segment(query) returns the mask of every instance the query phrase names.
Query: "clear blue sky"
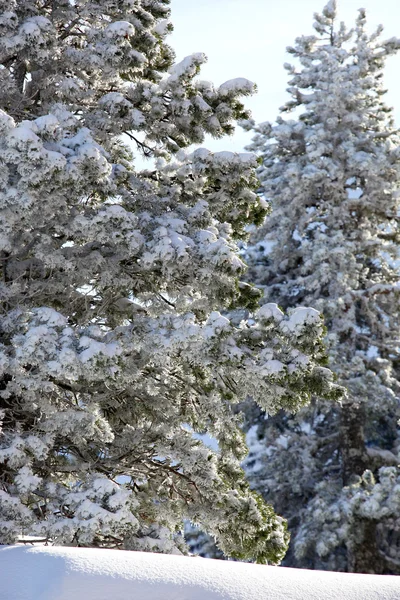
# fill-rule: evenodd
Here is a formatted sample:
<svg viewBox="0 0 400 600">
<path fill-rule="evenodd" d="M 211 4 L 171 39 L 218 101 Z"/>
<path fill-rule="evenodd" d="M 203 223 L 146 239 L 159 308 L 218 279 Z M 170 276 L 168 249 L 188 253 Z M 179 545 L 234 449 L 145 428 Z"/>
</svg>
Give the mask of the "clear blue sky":
<svg viewBox="0 0 400 600">
<path fill-rule="evenodd" d="M 201 77 L 219 84 L 234 77 L 245 77 L 257 83 L 259 93 L 245 103 L 252 109 L 254 118 L 258 121 L 275 120 L 280 107 L 288 97 L 286 93 L 287 75 L 282 66 L 284 62 L 290 62 L 290 56 L 285 53 L 285 48 L 293 43 L 295 36 L 312 33 L 313 13 L 321 11 L 326 2 L 318 0 L 171 0 L 174 32 L 168 41 L 177 53 L 177 61 L 194 52 L 204 52 L 208 57 L 208 64 L 203 68 Z M 350 26 L 356 17 L 358 8 L 365 7 L 370 27 L 374 28 L 381 23 L 385 26 L 384 37 L 400 36 L 400 0 L 338 0 L 339 18 Z M 396 119 L 400 125 L 400 54 L 388 61 L 385 83 L 389 91 L 385 101 L 396 108 Z M 207 140 L 207 146 L 211 149 L 225 149 L 240 151 L 250 138 L 240 130 L 233 137 L 220 140 Z"/>
</svg>

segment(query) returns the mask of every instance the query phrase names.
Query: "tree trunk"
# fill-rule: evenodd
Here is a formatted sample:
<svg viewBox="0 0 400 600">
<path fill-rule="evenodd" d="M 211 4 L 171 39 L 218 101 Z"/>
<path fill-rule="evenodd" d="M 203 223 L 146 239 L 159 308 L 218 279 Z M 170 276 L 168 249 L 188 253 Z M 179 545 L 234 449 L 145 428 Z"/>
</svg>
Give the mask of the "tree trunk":
<svg viewBox="0 0 400 600">
<path fill-rule="evenodd" d="M 380 552 L 378 546 L 377 524 L 374 520 L 358 518 L 353 525 L 353 532 L 351 536 L 351 544 L 347 545 L 348 559 L 348 571 L 356 573 L 382 574 L 389 573 L 393 574 L 392 569 L 388 567 L 384 558 Z"/>
<path fill-rule="evenodd" d="M 365 420 L 365 411 L 362 405 L 345 403 L 342 408 L 340 420 L 341 438 L 342 476 L 344 486 L 349 485 L 355 475 L 361 476 L 368 467 L 368 457 L 365 446 L 364 428 Z"/>
<path fill-rule="evenodd" d="M 361 476 L 368 467 L 368 457 L 365 446 L 364 428 L 365 418 L 364 406 L 354 403 L 350 405 L 344 403 L 341 413 L 341 446 L 343 487 L 351 484 L 355 476 Z M 371 519 L 355 518 L 347 546 L 348 572 L 383 574 L 387 567 L 385 559 L 379 551 L 377 529 L 377 523 Z"/>
</svg>

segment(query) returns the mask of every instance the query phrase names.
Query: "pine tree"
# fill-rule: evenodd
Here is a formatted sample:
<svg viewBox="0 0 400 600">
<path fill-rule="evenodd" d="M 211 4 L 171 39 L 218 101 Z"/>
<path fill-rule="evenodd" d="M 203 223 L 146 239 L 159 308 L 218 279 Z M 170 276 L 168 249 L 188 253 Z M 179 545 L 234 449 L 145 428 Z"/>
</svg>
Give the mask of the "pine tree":
<svg viewBox="0 0 400 600">
<path fill-rule="evenodd" d="M 227 555 L 279 562 L 287 542 L 286 523 L 248 487 L 239 463 L 247 451 L 232 406 L 250 393 L 268 410 L 298 407 L 307 402 L 312 391 L 334 398 L 340 393 L 328 369 L 320 366 L 322 321 L 316 310 L 304 308 L 282 316 L 274 304 L 261 308 L 253 319 L 236 325 L 218 311 L 239 305 L 257 311 L 258 291 L 241 281 L 245 269 L 236 247 L 248 223 L 258 222 L 266 211 L 256 196 L 255 156 L 184 149 L 202 142 L 206 133 L 219 137 L 233 131 L 234 120 L 248 116 L 239 98 L 252 92 L 254 84 L 241 78 L 218 86 L 195 79 L 205 55 L 195 54 L 174 65 L 174 53 L 164 41 L 170 29 L 168 0 L 70 0 L 19 2 L 1 1 L 0 76 L 0 270 L 0 404 L 2 424 L 0 443 L 0 543 L 12 543 L 23 534 L 37 535 L 53 543 L 173 552 L 185 550 L 180 534 L 184 518 L 201 525 L 216 538 Z M 218 439 L 220 453 L 212 452 L 192 434 L 207 431 Z M 134 168 L 134 156 L 151 157 L 155 165 L 143 171 Z"/>
<path fill-rule="evenodd" d="M 190 554 L 207 558 L 225 560 L 226 557 L 216 544 L 212 536 L 206 533 L 197 527 L 193 527 L 190 523 L 187 523 L 184 532 L 186 541 Z"/>
<path fill-rule="evenodd" d="M 272 204 L 272 215 L 254 235 L 247 251 L 251 278 L 265 289 L 265 301 L 272 297 L 285 309 L 303 304 L 319 309 L 325 315 L 330 366 L 349 393 L 341 404 L 329 404 L 317 398 L 296 416 L 280 414 L 266 418 L 253 412 L 249 437 L 251 452 L 246 464 L 252 485 L 288 519 L 292 542 L 285 564 L 298 567 L 378 573 L 400 573 L 400 532 L 399 442 L 400 392 L 399 379 L 399 247 L 400 169 L 399 132 L 394 128 L 392 112 L 384 103 L 382 77 L 386 59 L 400 48 L 400 40 L 381 41 L 381 27 L 370 36 L 366 31 L 366 12 L 361 8 L 354 29 L 336 25 L 336 2 L 331 0 L 315 18 L 315 35 L 299 37 L 288 51 L 300 66 L 287 65 L 290 99 L 281 109 L 282 114 L 275 124 L 246 122 L 244 127 L 256 133 L 250 148 L 263 158 L 259 170 L 262 198 Z"/>
</svg>

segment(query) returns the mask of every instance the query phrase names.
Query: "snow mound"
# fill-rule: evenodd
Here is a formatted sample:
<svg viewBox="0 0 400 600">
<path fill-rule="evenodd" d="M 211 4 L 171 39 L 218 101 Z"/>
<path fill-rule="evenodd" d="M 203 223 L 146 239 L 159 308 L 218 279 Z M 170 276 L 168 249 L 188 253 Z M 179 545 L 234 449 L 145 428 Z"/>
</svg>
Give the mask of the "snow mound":
<svg viewBox="0 0 400 600">
<path fill-rule="evenodd" d="M 207 559 L 113 550 L 39 546 L 33 547 L 7 546 L 0 549 L 0 571 L 1 575 L 0 600 L 347 600 L 398 600 L 400 596 L 400 578 L 389 576 L 366 575 L 311 571 L 278 567 L 272 567 Z"/>
</svg>

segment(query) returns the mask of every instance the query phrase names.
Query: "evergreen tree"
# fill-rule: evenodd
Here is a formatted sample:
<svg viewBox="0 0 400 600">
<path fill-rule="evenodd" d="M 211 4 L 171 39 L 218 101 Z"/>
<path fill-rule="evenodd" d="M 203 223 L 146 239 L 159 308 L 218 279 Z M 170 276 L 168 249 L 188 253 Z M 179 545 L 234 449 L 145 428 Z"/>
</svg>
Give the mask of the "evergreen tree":
<svg viewBox="0 0 400 600">
<path fill-rule="evenodd" d="M 226 558 L 223 552 L 217 546 L 212 536 L 206 533 L 197 527 L 193 527 L 190 523 L 187 523 L 184 531 L 185 539 L 190 553 L 194 555 L 206 558 L 218 559 L 225 560 Z"/>
<path fill-rule="evenodd" d="M 382 77 L 386 59 L 400 48 L 400 40 L 381 41 L 381 27 L 371 35 L 367 34 L 365 10 L 361 9 L 353 29 L 336 24 L 336 2 L 331 0 L 315 18 L 315 35 L 299 37 L 288 52 L 299 62 L 299 66 L 285 65 L 290 77 L 288 91 L 291 97 L 275 124 L 247 122 L 245 128 L 256 131 L 250 149 L 259 153 L 263 163 L 259 169 L 262 197 L 272 205 L 272 215 L 254 235 L 248 250 L 251 278 L 265 289 L 265 301 L 273 297 L 284 310 L 304 303 L 323 312 L 327 329 L 330 365 L 349 394 L 340 404 L 329 404 L 317 398 L 297 415 L 252 416 L 250 436 L 251 452 L 246 464 L 251 482 L 288 520 L 293 539 L 285 564 L 298 567 L 378 573 L 400 573 L 400 548 L 399 425 L 400 410 L 399 361 L 399 273 L 398 269 L 400 173 L 399 132 L 395 129 L 391 110 L 384 103 Z"/>
<path fill-rule="evenodd" d="M 255 156 L 183 150 L 189 145 L 202 142 L 206 133 L 219 137 L 232 131 L 235 119 L 248 117 L 238 97 L 251 93 L 254 85 L 241 78 L 216 87 L 195 78 L 206 57 L 198 53 L 174 65 L 174 54 L 164 40 L 170 30 L 168 0 L 66 0 L 21 2 L 9 0 L 0 2 L 0 131 L 0 298 L 0 404 L 2 424 L 0 443 L 0 543 L 12 543 L 23 533 L 38 535 L 53 543 L 161 551 L 185 551 L 180 533 L 184 518 L 200 524 L 216 537 L 225 554 L 277 563 L 284 553 L 287 537 L 284 520 L 247 487 L 240 464 L 246 448 L 231 406 L 250 393 L 267 409 L 294 408 L 307 402 L 312 391 L 334 397 L 340 393 L 328 370 L 320 366 L 322 321 L 315 309 L 300 309 L 282 317 L 274 304 L 261 308 L 253 319 L 237 326 L 217 310 L 243 305 L 255 312 L 258 295 L 251 286 L 239 282 L 245 269 L 236 249 L 248 223 L 259 221 L 265 211 L 256 195 Z M 212 452 L 192 434 L 207 431 L 218 439 L 220 453 Z M 134 166 L 134 155 L 154 157 L 155 167 L 139 172 Z"/>
</svg>

